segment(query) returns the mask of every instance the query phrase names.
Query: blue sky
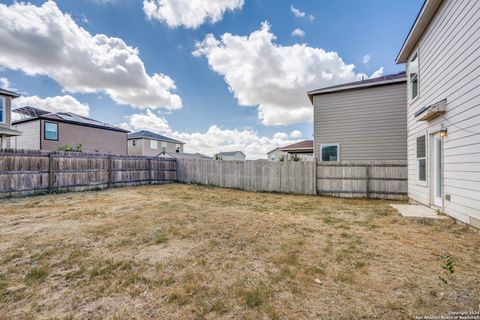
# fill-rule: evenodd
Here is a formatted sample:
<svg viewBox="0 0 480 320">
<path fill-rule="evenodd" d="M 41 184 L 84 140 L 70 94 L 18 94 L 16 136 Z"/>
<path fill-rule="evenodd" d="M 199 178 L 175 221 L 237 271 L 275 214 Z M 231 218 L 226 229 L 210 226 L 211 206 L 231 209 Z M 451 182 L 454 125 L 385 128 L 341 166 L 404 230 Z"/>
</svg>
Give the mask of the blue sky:
<svg viewBox="0 0 480 320">
<path fill-rule="evenodd" d="M 301 139 L 310 139 L 314 129 L 301 91 L 354 79 L 364 73 L 369 76 L 379 69 L 385 74 L 402 71 L 404 66 L 395 64 L 395 58 L 424 0 L 341 0 L 337 1 L 323 0 L 243 0 L 221 0 L 236 9 L 226 9 L 216 16 L 216 24 L 208 20 L 193 27 L 184 21 L 177 26 L 171 25 L 175 17 L 148 14 L 141 0 L 84 0 L 80 1 L 56 1 L 57 10 L 39 10 L 45 1 L 30 1 L 36 7 L 19 4 L 12 8 L 13 1 L 1 1 L 0 20 L 7 21 L 30 13 L 42 19 L 47 15 L 52 15 L 45 27 L 50 37 L 63 38 L 57 43 L 44 44 L 44 38 L 32 36 L 26 44 L 4 43 L 5 49 L 11 49 L 10 53 L 0 58 L 0 77 L 5 85 L 37 100 L 24 100 L 25 103 L 35 101 L 42 107 L 45 98 L 71 96 L 77 101 L 66 111 L 75 111 L 76 105 L 88 106 L 88 115 L 93 118 L 135 130 L 145 128 L 157 131 L 187 140 L 187 150 L 211 153 L 215 150 L 243 149 L 252 158 L 257 158 L 269 148 Z M 159 98 L 153 93 L 142 99 L 143 106 L 138 108 L 135 94 L 119 97 L 129 90 L 128 80 L 122 81 L 120 76 L 103 80 L 109 83 L 86 83 L 85 75 L 76 75 L 76 70 L 82 69 L 85 58 L 72 59 L 77 53 L 75 38 L 54 36 L 58 26 L 68 29 L 64 20 L 58 18 L 59 14 L 69 14 L 77 26 L 84 29 L 91 36 L 103 34 L 110 38 L 120 38 L 129 47 L 138 49 L 138 56 L 147 73 L 138 77 L 143 79 L 134 83 L 133 93 L 144 79 L 155 74 L 165 75 L 175 83 L 176 89 L 167 86 L 167 98 Z M 66 46 L 70 58 L 58 63 L 61 71 L 63 62 L 68 65 L 62 75 L 55 72 L 55 60 L 49 62 L 53 67 L 36 70 L 35 65 L 43 61 L 34 57 L 35 52 L 45 52 L 54 47 L 61 51 Z M 30 30 L 21 30 L 10 27 L 0 33 L 3 38 L 28 38 Z M 332 74 L 334 78 L 308 80 L 315 71 L 325 69 Z M 292 49 L 292 56 L 301 58 L 289 65 L 290 55 L 277 48 L 291 48 L 296 44 L 307 44 L 302 48 Z M 319 49 L 338 53 L 333 62 L 326 62 Z M 234 44 L 222 42 L 221 37 L 225 32 L 234 36 Z M 248 36 L 259 31 L 259 43 L 239 36 Z M 210 45 L 203 41 L 207 34 L 213 34 L 216 44 Z M 158 8 L 171 0 L 148 0 Z M 347 75 L 341 75 L 346 65 L 356 65 Z M 190 0 L 181 11 L 188 10 L 189 3 L 201 4 L 203 0 Z M 253 79 L 261 79 L 265 73 L 266 83 L 252 84 Z M 311 69 L 297 74 L 302 63 Z M 277 74 L 261 69 L 272 70 L 277 65 L 282 65 Z M 292 35 L 292 31 L 298 28 L 304 37 Z M 174 102 L 176 98 L 169 95 L 176 95 L 181 101 L 181 108 Z M 70 71 L 73 77 L 83 78 L 79 80 L 66 79 Z M 47 61 L 57 53 L 53 52 L 44 56 Z M 197 11 L 193 8 L 189 18 L 194 19 Z M 269 29 L 261 29 L 264 21 L 269 23 Z M 59 102 L 53 109 L 63 109 Z M 263 116 L 257 109 L 262 104 Z M 92 78 L 102 77 L 92 72 Z M 338 58 L 345 64 L 339 66 Z M 269 99 L 278 94 L 278 99 Z M 78 62 L 79 66 L 69 70 Z M 23 50 L 32 52 L 24 55 Z M 200 49 L 201 53 L 191 54 Z M 311 61 L 312 54 L 317 57 Z M 40 28 L 37 24 L 31 28 Z"/>
</svg>

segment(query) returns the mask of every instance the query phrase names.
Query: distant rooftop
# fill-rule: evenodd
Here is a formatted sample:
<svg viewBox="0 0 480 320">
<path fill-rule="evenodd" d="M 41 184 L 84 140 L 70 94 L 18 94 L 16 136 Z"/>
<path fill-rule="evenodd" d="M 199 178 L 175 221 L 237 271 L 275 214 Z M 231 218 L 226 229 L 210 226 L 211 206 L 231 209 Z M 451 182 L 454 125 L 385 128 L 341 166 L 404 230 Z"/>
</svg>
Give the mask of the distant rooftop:
<svg viewBox="0 0 480 320">
<path fill-rule="evenodd" d="M 191 159 L 208 160 L 212 160 L 212 157 L 199 153 L 179 153 L 167 152 L 170 156 L 174 158 L 187 159 Z"/>
<path fill-rule="evenodd" d="M 166 136 L 151 132 L 152 131 L 150 131 L 143 130 L 138 132 L 129 134 L 127 139 L 136 139 L 143 138 L 156 140 L 180 144 L 185 144 L 185 143 L 175 139 Z"/>
<path fill-rule="evenodd" d="M 26 106 L 28 107 L 23 107 L 12 110 L 14 112 L 22 116 L 22 118 L 11 123 L 15 124 L 41 119 L 49 120 L 73 124 L 97 128 L 115 131 L 124 132 L 128 132 L 128 131 L 109 124 L 85 117 L 74 113 L 68 112 L 61 112 L 55 113 L 47 111 L 37 108 Z"/>
<path fill-rule="evenodd" d="M 292 144 L 278 149 L 281 151 L 286 151 L 284 152 L 293 151 L 302 151 L 300 150 L 308 151 L 312 151 L 313 153 L 313 140 L 306 140 L 293 144 Z"/>
<path fill-rule="evenodd" d="M 347 90 L 362 88 L 384 85 L 402 82 L 406 82 L 407 78 L 405 72 L 400 72 L 400 73 L 388 75 L 383 76 L 359 81 L 351 82 L 337 85 L 323 88 L 307 92 L 308 96 L 313 104 L 313 96 L 320 94 L 328 93 Z"/>
<path fill-rule="evenodd" d="M 4 95 L 9 96 L 15 98 L 20 97 L 20 94 L 17 93 L 12 91 L 0 88 L 0 95 Z"/>
<path fill-rule="evenodd" d="M 238 153 L 241 153 L 245 155 L 242 151 L 227 151 L 223 152 L 220 152 L 219 155 L 234 155 Z"/>
</svg>

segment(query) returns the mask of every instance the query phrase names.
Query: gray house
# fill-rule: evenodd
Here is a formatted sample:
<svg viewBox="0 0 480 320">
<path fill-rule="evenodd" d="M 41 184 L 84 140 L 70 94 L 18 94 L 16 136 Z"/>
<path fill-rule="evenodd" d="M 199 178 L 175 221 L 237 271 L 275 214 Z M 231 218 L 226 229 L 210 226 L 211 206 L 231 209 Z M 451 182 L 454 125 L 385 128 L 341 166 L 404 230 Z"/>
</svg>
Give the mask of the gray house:
<svg viewBox="0 0 480 320">
<path fill-rule="evenodd" d="M 22 118 L 11 123 L 13 128 L 24 133 L 19 136 L 11 138 L 11 148 L 20 149 L 57 151 L 60 147 L 71 146 L 74 150 L 78 146 L 81 151 L 89 153 L 99 153 L 123 155 L 127 154 L 127 135 L 128 131 L 122 129 L 99 121 L 68 112 L 62 112 L 54 113 L 31 107 L 24 107 L 12 110 Z"/>
<path fill-rule="evenodd" d="M 408 83 L 408 195 L 411 200 L 440 210 L 460 221 L 480 228 L 480 39 L 480 1 L 464 0 L 426 0 L 424 5 L 402 47 L 397 59 L 397 63 L 407 63 Z"/>
<path fill-rule="evenodd" d="M 169 153 L 183 153 L 184 143 L 175 139 L 170 138 L 159 134 L 144 130 L 139 132 L 133 133 L 128 135 L 128 155 L 151 156 L 156 157 L 154 156 L 166 155 Z"/>
<path fill-rule="evenodd" d="M 16 93 L 5 89 L 0 89 L 0 149 L 10 148 L 10 141 L 11 137 L 21 136 L 21 132 L 11 129 L 11 100 L 20 96 Z"/>
<path fill-rule="evenodd" d="M 407 160 L 407 99 L 406 95 L 407 89 L 405 72 L 392 75 L 334 86 L 308 92 L 309 97 L 314 107 L 314 150 L 315 158 L 320 161 L 384 160 Z"/>
<path fill-rule="evenodd" d="M 232 151 L 228 152 L 222 152 L 218 153 L 215 157 L 217 160 L 236 161 L 245 161 L 246 159 L 246 155 L 241 151 Z"/>
</svg>

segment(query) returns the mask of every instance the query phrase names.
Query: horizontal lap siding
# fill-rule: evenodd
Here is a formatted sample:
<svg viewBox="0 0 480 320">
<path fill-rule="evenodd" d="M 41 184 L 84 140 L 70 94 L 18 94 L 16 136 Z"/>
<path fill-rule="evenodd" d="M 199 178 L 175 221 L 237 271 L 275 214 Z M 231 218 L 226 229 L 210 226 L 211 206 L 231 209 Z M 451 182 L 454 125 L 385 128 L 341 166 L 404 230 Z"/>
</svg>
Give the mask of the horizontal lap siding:
<svg viewBox="0 0 480 320">
<path fill-rule="evenodd" d="M 442 124 L 449 130 L 444 145 L 444 192 L 450 196 L 450 201 L 445 201 L 444 208 L 446 213 L 464 222 L 473 224 L 480 219 L 480 115 L 480 2 L 465 0 L 445 0 L 418 45 L 420 71 L 419 76 L 420 93 L 418 98 L 408 107 L 409 197 L 428 206 L 431 202 L 431 191 L 430 158 L 427 162 L 427 186 L 416 183 L 417 173 L 415 155 L 416 137 L 423 134 L 431 134 L 439 130 Z M 447 98 L 447 111 L 443 116 L 428 122 L 418 121 L 414 115 L 420 108 L 430 105 Z"/>
<path fill-rule="evenodd" d="M 320 144 L 335 143 L 340 144 L 340 158 L 345 161 L 356 160 L 403 160 L 407 159 L 406 142 L 406 109 L 407 99 L 405 83 L 389 85 L 323 94 L 314 96 L 314 125 L 315 157 L 320 160 Z"/>
</svg>

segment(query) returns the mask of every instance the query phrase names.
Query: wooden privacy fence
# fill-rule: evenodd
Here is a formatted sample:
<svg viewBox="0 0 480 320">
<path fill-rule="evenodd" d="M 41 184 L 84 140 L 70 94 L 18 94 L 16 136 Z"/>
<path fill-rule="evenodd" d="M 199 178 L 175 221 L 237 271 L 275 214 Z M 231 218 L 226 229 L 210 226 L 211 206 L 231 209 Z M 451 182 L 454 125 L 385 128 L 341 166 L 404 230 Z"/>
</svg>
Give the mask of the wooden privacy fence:
<svg viewBox="0 0 480 320">
<path fill-rule="evenodd" d="M 362 197 L 380 199 L 388 199 L 399 200 L 407 198 L 407 161 L 345 161 L 341 162 L 317 162 L 317 192 L 321 195 L 327 195 L 341 197 Z"/>
<path fill-rule="evenodd" d="M 236 188 L 251 191 L 283 192 L 287 193 L 308 194 L 316 194 L 315 181 L 315 162 L 289 162 L 249 161 L 227 161 L 207 160 L 185 159 L 177 159 L 177 176 L 178 182 L 189 183 L 196 183 L 206 185 L 213 185 L 223 187 Z"/>
<path fill-rule="evenodd" d="M 176 181 L 176 164 L 175 159 L 125 156 L 119 156 L 92 154 L 60 152 L 24 151 L 0 151 L 0 197 L 19 195 L 25 195 L 40 192 L 45 192 L 77 190 L 77 191 L 120 186 L 147 184 L 158 184 Z"/>
<path fill-rule="evenodd" d="M 39 192 L 76 191 L 122 186 L 149 184 L 160 184 L 172 182 L 194 183 L 254 191 L 280 192 L 312 195 L 316 194 L 343 197 L 361 197 L 383 199 L 407 199 L 407 161 L 316 162 L 312 161 L 297 162 L 243 161 L 226 161 L 183 159 L 173 159 L 152 157 L 119 156 L 77 153 L 30 151 L 0 151 L 0 197 L 31 194 Z"/>
</svg>

